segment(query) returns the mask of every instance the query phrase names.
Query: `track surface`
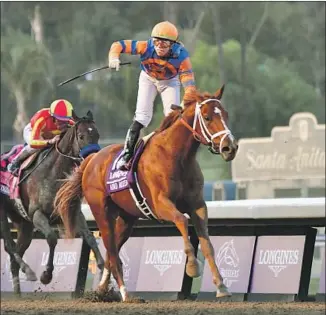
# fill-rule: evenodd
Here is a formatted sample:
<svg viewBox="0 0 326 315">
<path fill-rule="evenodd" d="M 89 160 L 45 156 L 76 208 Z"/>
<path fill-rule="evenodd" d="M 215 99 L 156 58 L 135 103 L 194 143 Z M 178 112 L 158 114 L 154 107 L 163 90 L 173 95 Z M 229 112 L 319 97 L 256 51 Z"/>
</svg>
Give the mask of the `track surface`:
<svg viewBox="0 0 326 315">
<path fill-rule="evenodd" d="M 325 303 L 318 303 L 314 302 L 306 303 L 296 303 L 292 302 L 288 303 L 277 302 L 273 303 L 269 302 L 258 303 L 250 302 L 224 302 L 220 303 L 208 302 L 180 301 L 169 302 L 165 301 L 153 301 L 140 304 L 132 303 L 98 303 L 86 302 L 82 300 L 68 300 L 64 301 L 46 300 L 11 300 L 1 299 L 1 314 L 26 315 L 60 315 L 64 314 L 79 315 L 113 315 L 117 314 L 122 315 L 204 315 L 261 315 L 325 315 Z"/>
</svg>

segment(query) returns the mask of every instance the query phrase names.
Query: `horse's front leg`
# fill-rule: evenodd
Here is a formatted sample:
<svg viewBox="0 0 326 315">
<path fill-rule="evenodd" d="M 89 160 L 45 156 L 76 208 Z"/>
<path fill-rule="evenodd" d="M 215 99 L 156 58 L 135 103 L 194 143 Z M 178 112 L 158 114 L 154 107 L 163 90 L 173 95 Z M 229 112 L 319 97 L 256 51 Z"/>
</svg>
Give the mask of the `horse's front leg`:
<svg viewBox="0 0 326 315">
<path fill-rule="evenodd" d="M 208 263 L 213 276 L 213 283 L 216 285 L 217 289 L 216 297 L 221 298 L 219 297 L 231 296 L 231 294 L 223 283 L 223 279 L 216 264 L 215 259 L 214 249 L 211 243 L 208 232 L 208 216 L 206 204 L 203 200 L 202 202 L 203 205 L 195 210 L 191 215 L 192 221 L 194 225 L 201 247 L 204 256 Z"/>
<path fill-rule="evenodd" d="M 159 217 L 164 220 L 173 222 L 176 226 L 180 232 L 183 238 L 184 242 L 184 251 L 188 259 L 186 266 L 186 272 L 189 277 L 196 277 L 200 276 L 200 271 L 199 262 L 196 257 L 194 248 L 191 243 L 189 239 L 188 230 L 188 219 L 178 210 L 173 202 L 169 199 L 163 195 L 159 195 L 158 199 L 155 205 L 155 209 L 158 209 L 157 214 L 158 212 Z"/>
<path fill-rule="evenodd" d="M 53 263 L 55 248 L 57 244 L 58 238 L 55 231 L 52 229 L 49 223 L 48 218 L 40 211 L 42 210 L 38 210 L 34 213 L 33 220 L 34 226 L 42 233 L 43 233 L 46 238 L 47 242 L 49 246 L 49 255 L 46 267 L 46 269 L 42 274 L 40 279 L 43 285 L 44 284 L 48 284 L 51 282 L 53 275 L 54 265 Z"/>
</svg>

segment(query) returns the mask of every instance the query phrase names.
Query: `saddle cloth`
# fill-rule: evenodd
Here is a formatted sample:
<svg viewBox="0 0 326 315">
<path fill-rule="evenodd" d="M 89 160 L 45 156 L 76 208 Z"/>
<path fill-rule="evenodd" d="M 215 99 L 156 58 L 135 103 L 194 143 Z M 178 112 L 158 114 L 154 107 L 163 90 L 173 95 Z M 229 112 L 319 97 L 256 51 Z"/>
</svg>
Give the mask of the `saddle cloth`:
<svg viewBox="0 0 326 315">
<path fill-rule="evenodd" d="M 139 160 L 148 141 L 154 134 L 153 132 L 142 139 L 138 142 L 133 156 L 130 163 L 131 166 L 129 170 L 124 171 L 117 169 L 118 161 L 122 158 L 123 150 L 120 150 L 117 154 L 112 163 L 108 168 L 106 179 L 106 191 L 107 195 L 108 195 L 128 189 L 130 192 L 138 208 L 144 216 L 150 219 L 157 219 L 148 205 L 140 189 L 137 177 L 137 167 Z"/>
<path fill-rule="evenodd" d="M 24 145 L 20 144 L 15 146 L 9 151 L 1 155 L 0 181 L 0 189 L 1 193 L 8 195 L 11 199 L 15 199 L 19 198 L 19 187 L 18 183 L 19 183 L 22 171 L 25 169 L 33 162 L 37 155 L 37 152 L 28 157 L 22 164 L 19 170 L 17 177 L 12 174 L 8 171 L 8 166 L 12 161 L 23 149 Z"/>
<path fill-rule="evenodd" d="M 0 179 L 0 192 L 9 196 L 10 196 L 10 189 L 13 185 L 13 184 L 15 177 L 7 170 L 8 166 L 16 156 L 20 153 L 24 146 L 24 145 L 19 144 L 19 145 L 14 146 L 11 150 L 1 155 Z"/>
<path fill-rule="evenodd" d="M 9 151 L 1 155 L 0 181 L 0 193 L 7 195 L 11 199 L 15 201 L 16 209 L 19 214 L 24 218 L 29 221 L 31 221 L 23 204 L 20 198 L 19 185 L 21 175 L 22 171 L 30 165 L 37 155 L 37 153 L 33 154 L 24 161 L 21 166 L 17 177 L 12 174 L 8 171 L 8 166 L 12 161 L 23 149 L 24 145 L 16 145 Z"/>
</svg>

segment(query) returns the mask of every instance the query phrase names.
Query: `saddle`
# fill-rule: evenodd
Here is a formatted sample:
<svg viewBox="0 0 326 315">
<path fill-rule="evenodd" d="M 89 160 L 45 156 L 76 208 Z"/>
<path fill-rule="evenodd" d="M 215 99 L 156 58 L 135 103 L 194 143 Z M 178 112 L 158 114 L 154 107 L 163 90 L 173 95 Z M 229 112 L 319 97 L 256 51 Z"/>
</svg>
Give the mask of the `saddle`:
<svg viewBox="0 0 326 315">
<path fill-rule="evenodd" d="M 143 216 L 149 219 L 158 219 L 153 213 L 146 201 L 140 189 L 137 176 L 137 169 L 138 163 L 146 145 L 148 141 L 154 134 L 154 131 L 152 133 L 139 140 L 136 145 L 135 152 L 128 164 L 129 168 L 125 171 L 117 168 L 118 161 L 122 158 L 123 154 L 123 149 L 118 152 L 112 163 L 108 168 L 106 178 L 106 191 L 107 195 L 119 192 L 124 190 L 129 189 L 130 193 L 136 204 Z"/>
<path fill-rule="evenodd" d="M 22 171 L 26 169 L 33 163 L 37 156 L 38 156 L 39 152 L 34 153 L 25 160 L 24 160 L 19 169 L 18 176 L 15 176 L 8 171 L 8 166 L 17 155 L 21 152 L 25 145 L 20 144 L 15 146 L 9 151 L 1 155 L 0 180 L 0 192 L 7 195 L 12 199 L 16 199 L 19 198 L 19 184 L 21 177 Z"/>
</svg>

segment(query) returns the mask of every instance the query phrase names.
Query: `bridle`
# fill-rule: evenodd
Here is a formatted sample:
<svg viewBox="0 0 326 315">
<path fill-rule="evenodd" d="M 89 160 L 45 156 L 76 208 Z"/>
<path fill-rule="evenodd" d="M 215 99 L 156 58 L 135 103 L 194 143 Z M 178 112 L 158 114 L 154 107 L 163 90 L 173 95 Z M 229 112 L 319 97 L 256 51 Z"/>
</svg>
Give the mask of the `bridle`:
<svg viewBox="0 0 326 315">
<path fill-rule="evenodd" d="M 206 125 L 203 116 L 201 112 L 201 106 L 211 101 L 215 101 L 221 104 L 221 102 L 217 99 L 207 99 L 200 103 L 196 103 L 194 120 L 192 128 L 185 120 L 180 113 L 180 118 L 183 125 L 192 132 L 193 135 L 196 140 L 205 145 L 208 146 L 210 151 L 215 154 L 221 154 L 222 145 L 224 141 L 228 136 L 234 139 L 233 135 L 227 126 L 223 118 L 221 110 L 217 107 L 215 107 L 214 112 L 220 115 L 222 123 L 225 129 L 213 134 L 211 134 Z M 221 138 L 218 149 L 217 151 L 214 147 L 213 142 L 214 139 L 221 136 Z M 200 125 L 201 134 L 196 131 L 197 122 Z"/>
<path fill-rule="evenodd" d="M 59 150 L 58 146 L 59 142 L 58 140 L 55 144 L 55 145 L 50 147 L 49 149 L 42 158 L 40 162 L 27 174 L 20 180 L 18 184 L 22 182 L 34 172 L 37 168 L 45 159 L 53 149 L 55 146 L 55 148 L 59 155 L 70 159 L 78 163 L 82 162 L 86 157 L 89 154 L 97 152 L 101 150 L 101 147 L 97 144 L 89 144 L 81 148 L 78 142 L 77 135 L 77 130 L 75 129 L 74 132 L 74 137 L 77 141 L 79 152 L 79 157 L 77 157 L 65 154 Z M 78 120 L 73 127 L 70 128 L 75 128 L 76 128 L 79 122 L 80 124 L 81 120 Z M 62 137 L 60 140 L 61 141 Z"/>
<path fill-rule="evenodd" d="M 77 129 L 76 129 L 78 125 L 82 120 L 78 120 L 72 128 L 75 128 L 74 133 L 74 137 L 77 142 L 79 152 L 79 156 L 77 157 L 65 154 L 59 150 L 58 145 L 59 141 L 58 140 L 55 144 L 55 148 L 59 155 L 63 156 L 77 162 L 81 162 L 84 160 L 84 156 L 86 156 L 91 153 L 99 151 L 101 149 L 99 145 L 97 144 L 89 144 L 81 148 L 78 142 L 77 135 Z"/>
<path fill-rule="evenodd" d="M 73 160 L 73 161 L 80 162 L 84 160 L 84 158 L 80 157 L 76 157 L 68 155 L 67 155 L 63 153 L 59 150 L 58 145 L 59 141 L 58 140 L 55 144 L 55 148 L 56 150 L 59 154 L 60 155 Z M 78 144 L 78 141 L 77 142 Z M 79 144 L 78 145 L 79 147 Z M 79 148 L 80 150 L 80 147 Z"/>
</svg>

